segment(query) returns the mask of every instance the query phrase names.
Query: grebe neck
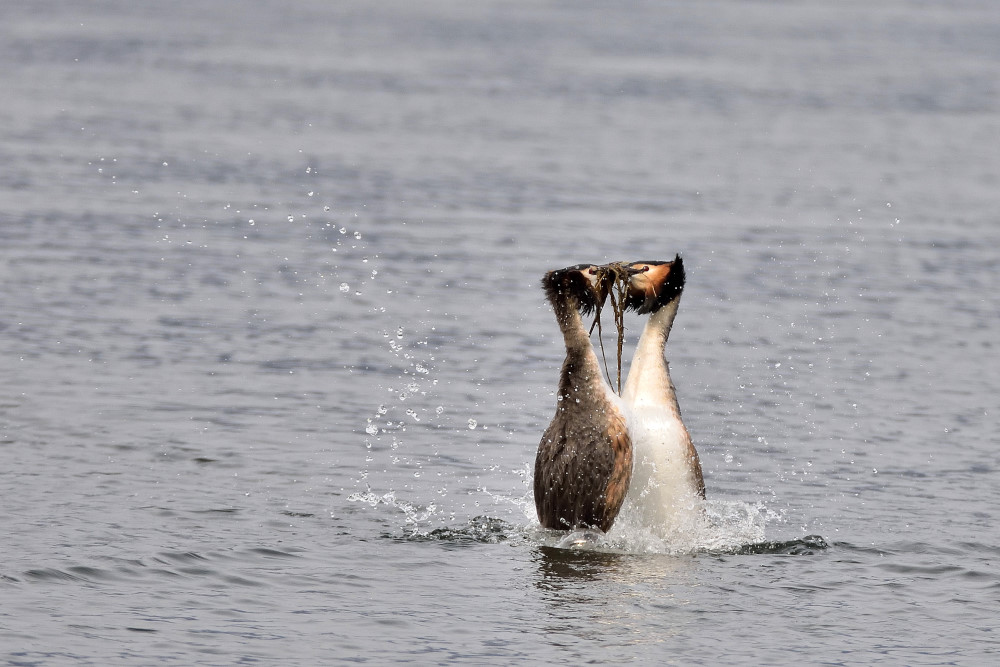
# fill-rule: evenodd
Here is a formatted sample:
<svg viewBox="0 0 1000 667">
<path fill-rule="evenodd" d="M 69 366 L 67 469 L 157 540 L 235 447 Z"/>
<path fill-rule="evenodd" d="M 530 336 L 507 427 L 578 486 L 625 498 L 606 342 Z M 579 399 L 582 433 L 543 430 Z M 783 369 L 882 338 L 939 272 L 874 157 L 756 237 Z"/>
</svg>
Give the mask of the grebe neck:
<svg viewBox="0 0 1000 667">
<path fill-rule="evenodd" d="M 558 322 L 564 338 L 566 354 L 560 373 L 559 390 L 560 400 L 571 399 L 574 404 L 588 405 L 592 409 L 597 409 L 608 401 L 618 405 L 620 399 L 604 378 L 599 361 L 591 343 L 590 337 L 574 300 L 569 300 L 553 303 Z"/>
<path fill-rule="evenodd" d="M 623 392 L 623 398 L 628 402 L 634 402 L 640 398 L 661 398 L 664 403 L 676 405 L 673 386 L 669 374 L 669 368 L 664 355 L 664 348 L 678 310 L 679 298 L 676 298 L 651 315 L 644 328 L 636 348 Z M 649 390 L 656 387 L 656 391 Z"/>
</svg>

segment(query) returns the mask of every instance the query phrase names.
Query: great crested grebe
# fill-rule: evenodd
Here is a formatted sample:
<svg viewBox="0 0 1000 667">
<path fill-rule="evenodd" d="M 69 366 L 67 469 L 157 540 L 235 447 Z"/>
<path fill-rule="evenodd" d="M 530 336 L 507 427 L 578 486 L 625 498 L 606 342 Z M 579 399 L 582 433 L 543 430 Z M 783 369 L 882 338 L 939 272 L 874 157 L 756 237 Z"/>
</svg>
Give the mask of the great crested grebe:
<svg viewBox="0 0 1000 667">
<path fill-rule="evenodd" d="M 630 263 L 626 307 L 641 314 L 650 314 L 636 348 L 622 395 L 628 419 L 629 434 L 634 448 L 635 467 L 628 495 L 629 505 L 636 507 L 645 524 L 663 535 L 683 526 L 686 517 L 693 517 L 705 496 L 705 487 L 699 458 L 681 416 L 664 351 L 685 283 L 684 264 L 679 255 L 671 262 L 654 261 Z"/>
<path fill-rule="evenodd" d="M 625 498 L 632 472 L 632 450 L 620 399 L 604 379 L 581 316 L 598 310 L 603 306 L 616 274 L 605 267 L 583 264 L 547 273 L 541 283 L 553 308 L 566 345 L 566 357 L 562 366 L 558 389 L 556 414 L 543 435 L 536 456 L 534 472 L 534 497 L 539 521 L 544 528 L 564 530 L 583 528 L 596 528 L 606 532 L 612 526 Z"/>
</svg>

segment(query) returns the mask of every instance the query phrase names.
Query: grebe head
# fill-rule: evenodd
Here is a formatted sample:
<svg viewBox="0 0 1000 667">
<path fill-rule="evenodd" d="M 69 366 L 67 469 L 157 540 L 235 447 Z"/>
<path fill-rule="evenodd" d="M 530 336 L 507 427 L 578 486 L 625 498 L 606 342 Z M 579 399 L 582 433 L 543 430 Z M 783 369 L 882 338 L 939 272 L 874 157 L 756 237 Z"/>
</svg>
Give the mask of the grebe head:
<svg viewBox="0 0 1000 667">
<path fill-rule="evenodd" d="M 626 308 L 642 314 L 653 313 L 679 297 L 685 285 L 685 274 L 682 259 L 678 254 L 672 262 L 658 261 L 633 262 L 628 265 L 629 281 Z"/>
<path fill-rule="evenodd" d="M 571 299 L 576 302 L 575 306 L 583 314 L 589 314 L 603 307 L 614 280 L 614 273 L 603 266 L 594 264 L 580 264 L 545 273 L 542 283 L 547 298 L 551 303 Z"/>
</svg>

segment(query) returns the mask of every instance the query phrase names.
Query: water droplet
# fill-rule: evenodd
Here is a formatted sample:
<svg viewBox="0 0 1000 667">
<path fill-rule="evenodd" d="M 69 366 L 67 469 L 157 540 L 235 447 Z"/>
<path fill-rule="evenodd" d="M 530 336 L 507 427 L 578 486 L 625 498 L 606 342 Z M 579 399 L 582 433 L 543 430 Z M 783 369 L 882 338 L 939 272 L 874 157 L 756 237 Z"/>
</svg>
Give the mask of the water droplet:
<svg viewBox="0 0 1000 667">
<path fill-rule="evenodd" d="M 397 329 L 396 333 L 396 337 L 400 339 L 403 337 L 404 331 L 403 327 L 401 326 Z"/>
<path fill-rule="evenodd" d="M 732 463 L 733 459 L 733 455 L 729 453 L 728 452 L 725 456 L 725 462 L 728 463 Z"/>
<path fill-rule="evenodd" d="M 288 222 L 290 223 L 294 222 L 294 216 L 292 215 L 288 215 L 287 218 Z"/>
<path fill-rule="evenodd" d="M 361 232 L 357 231 L 354 234 L 355 239 L 361 239 L 362 237 L 362 236 Z"/>
<path fill-rule="evenodd" d="M 475 429 L 478 425 L 476 420 L 474 419 L 469 419 L 468 421 L 468 425 L 469 429 Z"/>
<path fill-rule="evenodd" d="M 349 292 L 350 288 L 349 284 L 345 282 L 344 282 L 340 284 L 339 288 L 342 293 L 346 293 Z"/>
<path fill-rule="evenodd" d="M 340 227 L 340 229 L 338 230 L 340 234 L 346 234 L 347 231 L 345 227 Z"/>
<path fill-rule="evenodd" d="M 414 420 L 419 422 L 420 420 L 416 413 L 413 409 L 407 409 L 406 414 L 414 419 Z"/>
<path fill-rule="evenodd" d="M 378 426 L 373 423 L 369 423 L 366 427 L 366 431 L 368 435 L 373 436 L 377 435 L 378 431 Z"/>
<path fill-rule="evenodd" d="M 442 414 L 444 410 L 443 406 L 437 406 L 435 410 L 436 414 L 440 415 Z"/>
<path fill-rule="evenodd" d="M 380 415 L 385 415 L 387 411 L 387 407 L 383 404 L 378 406 L 377 413 Z"/>
</svg>

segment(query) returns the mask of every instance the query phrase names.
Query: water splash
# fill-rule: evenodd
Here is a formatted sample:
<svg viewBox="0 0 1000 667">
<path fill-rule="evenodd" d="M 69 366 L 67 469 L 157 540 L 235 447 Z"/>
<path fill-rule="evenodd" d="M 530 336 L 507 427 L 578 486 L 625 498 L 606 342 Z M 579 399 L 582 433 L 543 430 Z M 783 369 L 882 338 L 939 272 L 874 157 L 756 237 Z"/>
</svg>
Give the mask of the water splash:
<svg viewBox="0 0 1000 667">
<path fill-rule="evenodd" d="M 657 530 L 641 520 L 641 513 L 638 508 L 627 506 L 621 512 L 614 526 L 602 543 L 613 550 L 636 553 L 688 554 L 702 552 L 725 552 L 760 542 L 764 539 L 766 524 L 782 519 L 781 515 L 771 510 L 761 503 L 749 503 L 741 501 L 709 500 L 701 503 L 701 511 L 692 512 L 681 516 L 681 520 L 669 530 Z"/>
<path fill-rule="evenodd" d="M 820 535 L 808 535 L 802 538 L 783 541 L 775 541 L 761 542 L 747 545 L 727 552 L 736 555 L 752 555 L 773 554 L 796 555 L 812 555 L 830 548 L 830 544 Z"/>
<path fill-rule="evenodd" d="M 498 493 L 482 488 L 477 491 L 489 498 L 497 509 L 507 506 L 507 520 L 495 516 L 496 512 L 471 518 L 468 523 L 431 528 L 432 524 L 443 521 L 444 513 L 434 504 L 420 506 L 398 499 L 393 491 L 380 496 L 372 491 L 352 494 L 347 500 L 366 503 L 374 508 L 381 506 L 401 511 L 405 519 L 401 534 L 384 535 L 396 539 L 451 542 L 458 544 L 515 542 L 565 549 L 636 555 L 683 555 L 710 554 L 753 555 L 769 554 L 810 555 L 829 548 L 823 537 L 815 535 L 787 541 L 765 541 L 765 528 L 769 523 L 781 521 L 783 517 L 762 503 L 719 500 L 706 501 L 696 520 L 665 533 L 642 523 L 634 508 L 625 508 L 608 534 L 593 530 L 567 532 L 542 529 L 537 523 L 530 494 L 519 497 Z"/>
<path fill-rule="evenodd" d="M 446 543 L 463 546 L 506 543 L 517 545 L 534 545 L 549 548 L 623 555 L 694 555 L 701 554 L 742 556 L 763 555 L 815 555 L 832 547 L 822 536 L 814 535 L 782 541 L 762 541 L 763 525 L 774 518 L 774 514 L 759 504 L 753 504 L 736 501 L 712 501 L 714 507 L 706 510 L 706 523 L 695 539 L 684 542 L 664 540 L 648 529 L 618 524 L 607 534 L 590 529 L 567 532 L 542 529 L 536 522 L 520 523 L 486 515 L 476 516 L 463 525 L 442 527 L 423 531 L 419 524 L 425 515 L 417 516 L 402 534 L 383 534 L 386 538 L 409 541 Z M 365 500 L 374 505 L 386 504 L 405 510 L 414 508 L 396 500 L 394 495 L 379 497 L 373 495 Z"/>
<path fill-rule="evenodd" d="M 421 541 L 439 541 L 457 544 L 495 544 L 503 542 L 507 542 L 524 535 L 524 531 L 520 527 L 498 518 L 487 516 L 475 516 L 466 526 L 438 528 L 426 533 L 412 535 L 410 539 Z"/>
<path fill-rule="evenodd" d="M 347 498 L 348 502 L 364 503 L 374 508 L 384 506 L 398 510 L 404 515 L 405 525 L 411 533 L 420 533 L 420 526 L 431 519 L 437 512 L 437 507 L 433 502 L 423 507 L 397 498 L 394 490 L 380 495 L 370 490 L 353 493 Z"/>
</svg>

